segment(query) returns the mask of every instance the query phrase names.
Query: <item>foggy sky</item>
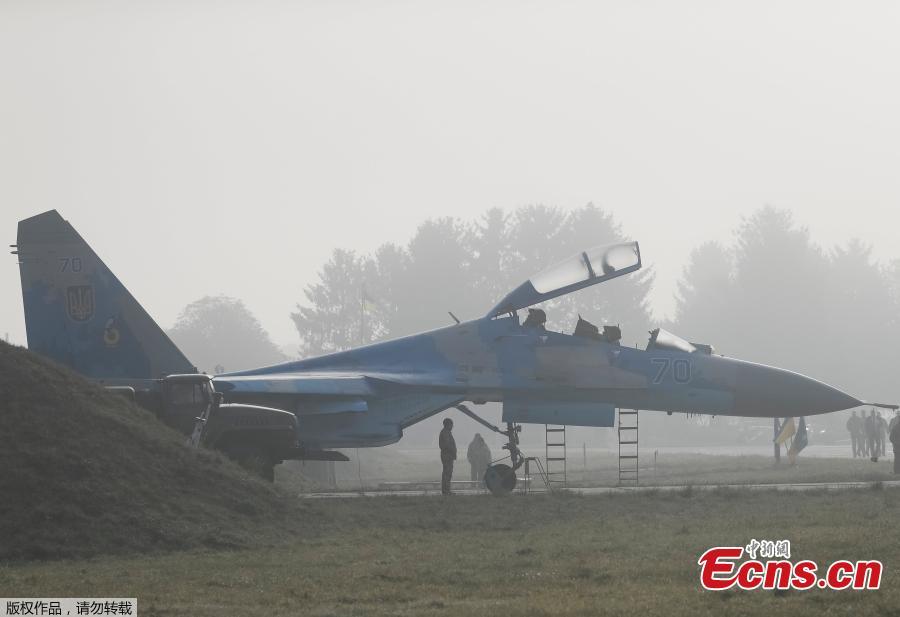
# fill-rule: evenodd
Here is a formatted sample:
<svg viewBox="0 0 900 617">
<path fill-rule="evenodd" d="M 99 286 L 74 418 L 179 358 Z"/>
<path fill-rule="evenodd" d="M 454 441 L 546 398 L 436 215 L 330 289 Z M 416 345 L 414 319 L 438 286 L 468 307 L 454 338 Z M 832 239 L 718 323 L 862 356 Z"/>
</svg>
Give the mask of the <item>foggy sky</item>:
<svg viewBox="0 0 900 617">
<path fill-rule="evenodd" d="M 671 312 L 674 284 L 691 249 L 706 239 L 729 240 L 741 216 L 766 203 L 790 209 L 826 247 L 856 236 L 871 244 L 878 259 L 900 258 L 897 235 L 900 194 L 900 4 L 889 2 L 621 2 L 615 3 L 243 2 L 0 2 L 0 229 L 13 244 L 17 220 L 55 207 L 73 224 L 158 322 L 169 328 L 185 304 L 209 293 L 241 297 L 278 343 L 297 338 L 288 314 L 335 246 L 367 251 L 386 241 L 405 242 L 424 218 L 445 215 L 474 218 L 489 208 L 541 203 L 571 208 L 591 201 L 612 211 L 655 270 L 654 309 L 659 317 Z M 13 255 L 0 270 L 0 335 L 25 343 L 18 270 Z M 484 298 L 486 311 L 498 298 Z"/>
</svg>

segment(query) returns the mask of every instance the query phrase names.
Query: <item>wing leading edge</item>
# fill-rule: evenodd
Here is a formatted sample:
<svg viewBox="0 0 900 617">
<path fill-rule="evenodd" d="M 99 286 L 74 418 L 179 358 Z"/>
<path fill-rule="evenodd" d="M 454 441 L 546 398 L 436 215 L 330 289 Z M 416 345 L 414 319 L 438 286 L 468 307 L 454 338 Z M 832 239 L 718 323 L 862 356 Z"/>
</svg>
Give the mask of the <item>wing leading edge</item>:
<svg viewBox="0 0 900 617">
<path fill-rule="evenodd" d="M 215 389 L 222 392 L 288 394 L 374 396 L 380 395 L 387 389 L 405 386 L 434 387 L 442 387 L 453 384 L 453 375 L 446 375 L 440 372 L 385 372 L 375 371 L 367 373 L 338 371 L 318 371 L 295 373 L 268 373 L 248 375 L 221 375 L 214 378 Z"/>
</svg>

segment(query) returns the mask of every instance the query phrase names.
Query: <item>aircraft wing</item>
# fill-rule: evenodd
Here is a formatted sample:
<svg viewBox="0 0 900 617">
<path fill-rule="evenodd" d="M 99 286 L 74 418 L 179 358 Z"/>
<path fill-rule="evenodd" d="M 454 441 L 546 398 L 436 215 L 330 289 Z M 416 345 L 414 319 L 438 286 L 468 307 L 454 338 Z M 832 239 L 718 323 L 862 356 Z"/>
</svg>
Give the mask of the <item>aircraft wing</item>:
<svg viewBox="0 0 900 617">
<path fill-rule="evenodd" d="M 215 389 L 223 392 L 244 393 L 303 394 L 327 396 L 378 396 L 384 387 L 399 386 L 437 386 L 446 385 L 452 377 L 430 372 L 368 372 L 364 374 L 356 372 L 332 371 L 277 373 L 242 375 L 222 375 L 214 378 Z"/>
<path fill-rule="evenodd" d="M 513 290 L 490 311 L 487 316 L 492 317 L 511 312 L 585 288 L 638 270 L 641 266 L 640 250 L 637 241 L 613 245 L 595 247 L 582 252 L 544 270 Z"/>
<path fill-rule="evenodd" d="M 311 373 L 307 374 L 278 374 L 223 376 L 214 378 L 215 389 L 222 392 L 245 393 L 302 394 L 371 396 L 375 394 L 375 389 L 367 377 L 357 374 L 340 373 L 336 374 L 320 373 Z"/>
<path fill-rule="evenodd" d="M 214 378 L 215 389 L 231 400 L 248 402 L 265 401 L 267 405 L 295 412 L 302 422 L 314 418 L 326 418 L 335 414 L 366 414 L 373 430 L 389 444 L 399 439 L 399 422 L 384 421 L 389 412 L 399 412 L 405 417 L 432 408 L 438 411 L 460 400 L 457 394 L 435 394 L 426 389 L 413 386 L 435 386 L 437 376 L 429 373 L 416 373 L 364 374 L 337 371 L 246 375 L 222 375 Z M 344 436 L 340 438 L 331 435 L 329 443 L 355 443 L 351 437 Z M 316 434 L 315 425 L 301 424 L 301 428 L 306 428 Z M 334 427 L 326 424 L 322 430 L 331 431 Z"/>
</svg>

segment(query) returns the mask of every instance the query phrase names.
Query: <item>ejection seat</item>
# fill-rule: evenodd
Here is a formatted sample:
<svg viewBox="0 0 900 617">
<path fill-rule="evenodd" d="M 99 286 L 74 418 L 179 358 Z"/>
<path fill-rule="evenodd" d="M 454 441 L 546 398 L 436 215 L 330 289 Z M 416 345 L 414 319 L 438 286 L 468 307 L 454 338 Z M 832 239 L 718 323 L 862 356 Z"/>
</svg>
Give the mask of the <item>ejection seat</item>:
<svg viewBox="0 0 900 617">
<path fill-rule="evenodd" d="M 619 326 L 613 326 L 605 325 L 601 334 L 598 327 L 590 322 L 584 319 L 579 315 L 573 335 L 576 336 L 600 340 L 613 344 L 618 344 L 621 339 L 621 330 Z"/>
</svg>

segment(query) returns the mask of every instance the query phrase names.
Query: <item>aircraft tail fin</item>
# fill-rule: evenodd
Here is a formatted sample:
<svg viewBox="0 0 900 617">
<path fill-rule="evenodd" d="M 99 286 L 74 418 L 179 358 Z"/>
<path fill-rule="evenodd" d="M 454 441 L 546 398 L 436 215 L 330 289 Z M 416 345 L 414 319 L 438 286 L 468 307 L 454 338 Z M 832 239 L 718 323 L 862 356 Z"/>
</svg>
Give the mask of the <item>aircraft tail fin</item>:
<svg viewBox="0 0 900 617">
<path fill-rule="evenodd" d="M 55 209 L 18 222 L 17 246 L 29 349 L 67 365 L 90 378 L 107 380 L 152 379 L 167 374 L 197 372 L 194 367 L 70 224 Z"/>
</svg>

